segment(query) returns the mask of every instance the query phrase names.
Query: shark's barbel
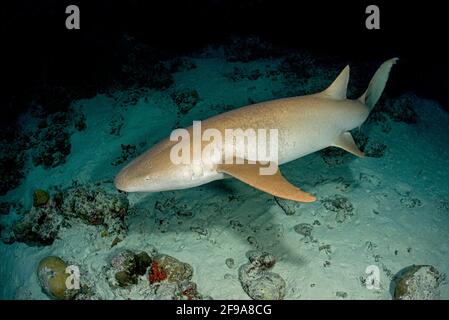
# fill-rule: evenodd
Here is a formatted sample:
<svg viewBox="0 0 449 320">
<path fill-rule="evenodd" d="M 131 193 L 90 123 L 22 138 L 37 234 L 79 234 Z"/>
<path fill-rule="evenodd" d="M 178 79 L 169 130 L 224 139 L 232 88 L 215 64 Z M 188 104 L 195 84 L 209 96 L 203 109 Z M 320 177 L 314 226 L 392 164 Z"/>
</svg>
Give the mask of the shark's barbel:
<svg viewBox="0 0 449 320">
<path fill-rule="evenodd" d="M 349 66 L 347 66 L 327 89 L 317 94 L 280 99 L 254 104 L 220 114 L 203 121 L 201 125 L 203 130 L 211 128 L 219 130 L 224 136 L 225 129 L 239 128 L 256 130 L 274 128 L 278 129 L 278 161 L 277 166 L 330 146 L 339 147 L 359 157 L 365 155 L 357 147 L 349 131 L 361 126 L 380 97 L 385 87 L 392 65 L 399 59 L 393 58 L 383 63 L 372 78 L 365 93 L 357 100 L 346 99 L 349 76 Z M 274 175 L 261 175 L 259 170 L 263 165 L 255 159 L 256 163 L 230 164 L 224 159 L 213 166 L 214 159 L 203 159 L 205 164 L 174 164 L 170 158 L 171 149 L 177 142 L 166 138 L 127 165 L 115 178 L 116 189 L 129 192 L 153 192 L 194 187 L 231 176 L 258 189 L 278 197 L 303 202 L 313 202 L 316 198 L 312 195 L 303 191 L 289 183 L 281 174 L 278 169 Z M 191 133 L 192 127 L 186 129 Z"/>
</svg>

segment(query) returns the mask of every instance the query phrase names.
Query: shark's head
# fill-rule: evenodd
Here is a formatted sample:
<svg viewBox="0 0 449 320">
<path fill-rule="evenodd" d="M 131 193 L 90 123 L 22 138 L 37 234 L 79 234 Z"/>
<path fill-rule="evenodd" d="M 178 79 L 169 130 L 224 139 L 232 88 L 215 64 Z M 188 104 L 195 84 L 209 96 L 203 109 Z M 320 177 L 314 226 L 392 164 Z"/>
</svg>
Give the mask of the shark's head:
<svg viewBox="0 0 449 320">
<path fill-rule="evenodd" d="M 177 189 L 185 187 L 180 184 L 188 173 L 185 167 L 173 164 L 170 160 L 169 154 L 169 150 L 162 149 L 156 146 L 138 157 L 131 162 L 122 169 L 115 178 L 114 184 L 117 189 L 127 192 L 152 192 Z"/>
<path fill-rule="evenodd" d="M 151 167 L 151 163 L 149 162 L 145 164 L 144 159 L 139 157 L 131 162 L 120 171 L 115 178 L 114 183 L 115 187 L 119 190 L 128 192 L 149 191 L 153 188 L 154 184 L 154 173 Z"/>
</svg>

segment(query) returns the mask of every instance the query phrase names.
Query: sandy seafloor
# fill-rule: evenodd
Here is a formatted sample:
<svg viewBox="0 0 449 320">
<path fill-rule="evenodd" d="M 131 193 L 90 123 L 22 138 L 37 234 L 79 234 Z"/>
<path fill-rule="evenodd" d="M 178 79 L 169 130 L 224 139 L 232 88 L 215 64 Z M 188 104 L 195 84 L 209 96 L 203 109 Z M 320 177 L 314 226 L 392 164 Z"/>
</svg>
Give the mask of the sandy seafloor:
<svg viewBox="0 0 449 320">
<path fill-rule="evenodd" d="M 449 269 L 449 117 L 436 102 L 415 97 L 413 107 L 419 116 L 417 124 L 391 122 L 392 130 L 385 134 L 378 125 L 369 124 L 361 127 L 370 140 L 380 141 L 388 147 L 381 158 L 358 158 L 348 155 L 341 164 L 327 165 L 318 152 L 282 166 L 281 170 L 288 180 L 321 199 L 339 194 L 345 197 L 353 204 L 354 212 L 342 222 L 336 222 L 335 213 L 326 210 L 320 200 L 310 204 L 297 204 L 295 215 L 286 215 L 273 197 L 232 179 L 216 182 L 192 189 L 152 194 L 136 193 L 127 195 L 134 210 L 127 220 L 129 230 L 123 241 L 111 250 L 111 237 L 102 238 L 96 227 L 77 224 L 61 230 L 59 237 L 51 246 L 38 247 L 16 242 L 9 245 L 0 242 L 0 299 L 48 299 L 38 284 L 36 270 L 39 260 L 48 255 L 57 255 L 81 266 L 99 298 L 110 299 L 119 298 L 104 279 L 103 270 L 111 253 L 124 248 L 143 250 L 150 246 L 192 265 L 194 272 L 193 280 L 202 294 L 217 299 L 249 299 L 238 281 L 238 267 L 247 262 L 246 252 L 256 248 L 270 252 L 276 256 L 274 271 L 283 277 L 287 284 L 286 299 L 341 299 L 336 292 L 347 292 L 346 299 L 391 299 L 390 278 L 401 269 L 413 264 L 430 264 L 445 274 Z M 136 105 L 126 105 L 126 92 L 115 92 L 116 99 L 102 95 L 86 100 L 76 101 L 73 106 L 86 114 L 88 128 L 71 136 L 72 150 L 65 164 L 52 169 L 32 167 L 19 187 L 9 192 L 2 201 L 22 201 L 25 207 L 31 207 L 33 190 L 57 185 L 68 188 L 74 179 L 80 182 L 105 181 L 104 186 L 112 189 L 112 179 L 121 167 L 110 165 L 120 154 L 120 144 L 146 145 L 137 149 L 141 152 L 170 133 L 178 119 L 176 106 L 170 97 L 170 89 L 165 91 L 149 91 L 141 96 Z M 261 77 L 255 80 L 232 81 L 222 75 L 237 66 L 248 69 L 257 68 L 262 71 L 276 67 L 277 60 L 262 60 L 243 64 L 227 62 L 219 55 L 210 54 L 190 59 L 197 65 L 195 69 L 176 73 L 174 88 L 190 88 L 198 90 L 201 100 L 187 115 L 179 119 L 181 126 L 189 126 L 192 120 L 204 119 L 221 111 L 217 105 L 245 106 L 249 99 L 260 101 L 287 96 L 281 77 Z M 180 206 L 184 204 L 193 209 L 193 217 L 179 217 L 174 213 L 162 214 L 154 208 L 155 202 L 173 197 Z M 379 266 L 381 273 L 381 289 L 369 291 L 361 281 L 369 264 Z M 307 239 L 293 230 L 298 223 L 312 223 L 318 219 L 321 225 L 313 225 L 312 239 Z M 124 116 L 121 136 L 110 135 L 110 121 Z M 312 80 L 304 83 L 304 91 L 326 87 L 330 79 Z M 442 298 L 449 299 L 449 285 L 445 281 L 440 287 Z M 226 258 L 234 258 L 236 267 L 228 268 L 225 263 Z M 144 298 L 137 292 L 130 291 L 129 298 Z M 330 253 L 318 248 L 330 244 Z M 414 199 L 419 199 L 418 205 L 410 206 Z M 0 217 L 5 220 L 14 218 L 10 215 Z"/>
</svg>

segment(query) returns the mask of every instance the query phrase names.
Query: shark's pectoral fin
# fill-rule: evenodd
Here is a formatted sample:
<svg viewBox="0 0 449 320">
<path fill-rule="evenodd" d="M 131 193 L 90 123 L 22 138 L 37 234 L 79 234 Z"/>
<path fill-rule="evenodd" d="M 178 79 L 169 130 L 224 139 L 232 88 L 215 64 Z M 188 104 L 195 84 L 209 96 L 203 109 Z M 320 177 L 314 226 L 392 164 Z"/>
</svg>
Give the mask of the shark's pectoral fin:
<svg viewBox="0 0 449 320">
<path fill-rule="evenodd" d="M 361 151 L 357 146 L 350 132 L 343 132 L 332 145 L 333 146 L 341 148 L 359 157 L 364 157 L 364 152 Z"/>
<path fill-rule="evenodd" d="M 253 163 L 244 163 L 240 158 L 241 162 L 233 161 L 233 164 L 224 164 L 218 165 L 217 170 L 219 172 L 225 173 L 232 176 L 245 183 L 246 183 L 255 188 L 275 196 L 286 199 L 302 202 L 312 202 L 316 200 L 314 196 L 301 190 L 290 183 L 282 176 L 276 163 L 270 162 L 270 165 L 263 165 L 259 162 Z M 274 174 L 270 175 L 261 175 L 259 170 L 270 167 L 276 169 Z"/>
</svg>

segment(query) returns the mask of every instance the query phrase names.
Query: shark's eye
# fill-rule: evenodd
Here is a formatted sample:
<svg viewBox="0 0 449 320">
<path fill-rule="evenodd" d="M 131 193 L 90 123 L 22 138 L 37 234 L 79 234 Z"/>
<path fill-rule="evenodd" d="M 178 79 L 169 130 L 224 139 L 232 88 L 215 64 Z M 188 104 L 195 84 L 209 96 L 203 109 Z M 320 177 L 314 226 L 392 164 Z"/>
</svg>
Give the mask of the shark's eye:
<svg viewBox="0 0 449 320">
<path fill-rule="evenodd" d="M 146 176 L 145 179 L 146 181 L 150 181 L 151 179 L 151 177 L 150 176 Z"/>
</svg>

